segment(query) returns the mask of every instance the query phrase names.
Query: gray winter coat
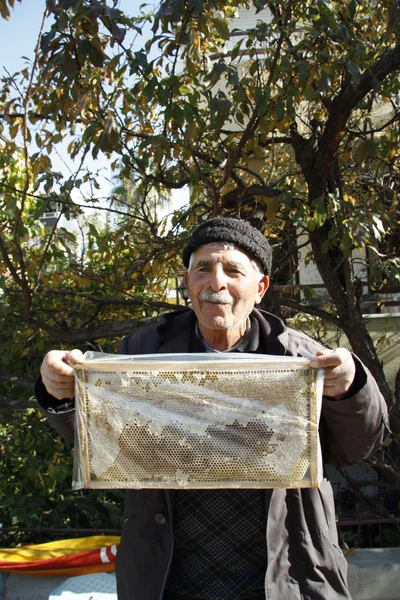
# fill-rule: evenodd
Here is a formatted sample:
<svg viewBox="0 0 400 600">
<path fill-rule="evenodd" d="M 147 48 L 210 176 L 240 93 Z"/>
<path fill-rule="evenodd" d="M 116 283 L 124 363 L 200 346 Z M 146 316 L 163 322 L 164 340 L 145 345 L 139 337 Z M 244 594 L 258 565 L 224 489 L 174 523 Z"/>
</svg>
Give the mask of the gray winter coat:
<svg viewBox="0 0 400 600">
<path fill-rule="evenodd" d="M 350 598 L 347 586 L 347 563 L 338 545 L 334 500 L 330 483 L 324 478 L 319 488 L 265 490 L 265 499 L 267 511 L 266 535 L 268 556 L 268 564 L 265 581 L 265 595 L 268 600 L 341 600 Z M 117 555 L 116 569 L 119 600 L 162 600 L 164 590 L 173 556 L 173 534 L 174 490 L 128 490 L 121 540 Z M 373 378 L 356 357 L 357 375 L 354 395 L 341 400 L 324 398 L 320 424 L 320 437 L 324 463 L 342 466 L 353 464 L 364 460 L 380 447 L 388 432 L 386 404 Z M 118 352 L 125 354 L 171 353 L 189 352 L 195 319 L 191 309 L 162 316 L 159 322 L 122 341 Z M 256 308 L 252 314 L 257 320 L 269 354 L 296 356 L 300 344 L 314 354 L 323 347 L 304 334 L 286 327 L 280 319 Z M 71 437 L 72 414 L 68 413 L 63 415 L 48 414 L 49 420 L 64 437 Z M 43 388 L 38 385 L 38 400 L 45 405 Z"/>
</svg>

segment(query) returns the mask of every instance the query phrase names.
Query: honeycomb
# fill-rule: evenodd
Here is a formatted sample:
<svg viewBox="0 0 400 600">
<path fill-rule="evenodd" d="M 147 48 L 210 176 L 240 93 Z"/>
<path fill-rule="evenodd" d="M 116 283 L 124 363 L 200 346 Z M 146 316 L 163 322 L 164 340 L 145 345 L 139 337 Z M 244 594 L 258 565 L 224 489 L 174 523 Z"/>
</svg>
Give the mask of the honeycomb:
<svg viewBox="0 0 400 600">
<path fill-rule="evenodd" d="M 272 363 L 264 358 L 250 361 L 219 361 L 215 364 L 209 361 L 156 363 L 152 362 L 98 363 L 89 361 L 75 367 L 77 384 L 77 439 L 75 488 L 260 488 L 317 486 L 320 478 L 318 431 L 318 400 L 317 371 L 308 367 L 304 359 Z"/>
</svg>

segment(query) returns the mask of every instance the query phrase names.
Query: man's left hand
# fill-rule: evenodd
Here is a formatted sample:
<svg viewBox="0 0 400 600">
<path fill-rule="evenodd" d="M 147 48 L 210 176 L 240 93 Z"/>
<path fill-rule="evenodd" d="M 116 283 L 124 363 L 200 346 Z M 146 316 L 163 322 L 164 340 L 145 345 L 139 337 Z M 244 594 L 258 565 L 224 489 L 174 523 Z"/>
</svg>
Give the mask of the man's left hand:
<svg viewBox="0 0 400 600">
<path fill-rule="evenodd" d="M 325 376 L 323 394 L 328 397 L 332 397 L 339 398 L 347 393 L 354 380 L 356 369 L 354 361 L 350 352 L 344 348 L 339 348 L 334 351 L 325 350 L 317 352 L 315 358 L 310 361 L 310 366 L 314 368 L 325 368 Z"/>
</svg>

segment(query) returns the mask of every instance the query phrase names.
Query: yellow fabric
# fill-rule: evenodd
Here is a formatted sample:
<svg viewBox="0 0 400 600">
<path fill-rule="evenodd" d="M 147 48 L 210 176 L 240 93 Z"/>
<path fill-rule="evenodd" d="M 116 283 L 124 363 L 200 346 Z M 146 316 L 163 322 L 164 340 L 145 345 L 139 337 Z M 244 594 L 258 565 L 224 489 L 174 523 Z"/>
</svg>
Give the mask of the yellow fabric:
<svg viewBox="0 0 400 600">
<path fill-rule="evenodd" d="M 119 544 L 120 537 L 114 536 L 92 536 L 90 537 L 60 540 L 43 544 L 31 545 L 7 549 L 0 549 L 0 561 L 15 562 L 19 563 L 24 562 L 29 562 L 54 558 L 59 558 L 70 555 L 102 548 L 106 546 L 111 546 L 115 544 Z"/>
</svg>

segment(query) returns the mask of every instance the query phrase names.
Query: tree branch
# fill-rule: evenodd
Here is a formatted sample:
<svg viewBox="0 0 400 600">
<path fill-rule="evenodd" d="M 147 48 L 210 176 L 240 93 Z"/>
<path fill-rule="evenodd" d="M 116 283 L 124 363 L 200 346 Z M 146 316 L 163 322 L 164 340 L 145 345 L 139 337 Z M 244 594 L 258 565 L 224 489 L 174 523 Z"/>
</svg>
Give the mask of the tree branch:
<svg viewBox="0 0 400 600">
<path fill-rule="evenodd" d="M 344 133 L 346 124 L 352 111 L 356 108 L 360 101 L 373 89 L 377 82 L 381 82 L 391 73 L 400 68 L 400 43 L 398 43 L 395 48 L 378 59 L 368 70 L 363 73 L 357 86 L 354 85 L 350 77 L 346 78 L 343 84 L 342 89 L 338 96 L 333 100 L 330 106 L 328 119 L 321 138 L 314 165 L 314 172 L 325 174 L 328 166 L 334 156 Z"/>
<path fill-rule="evenodd" d="M 0 396 L 0 408 L 13 409 L 20 409 L 35 408 L 39 408 L 36 400 L 33 396 L 28 399 L 16 399 L 1 395 Z"/>
<path fill-rule="evenodd" d="M 319 308 L 308 305 L 304 305 L 300 303 L 291 300 L 284 297 L 280 297 L 280 301 L 281 305 L 290 308 L 292 308 L 300 312 L 318 317 L 332 324 L 336 327 L 341 328 L 340 319 L 336 317 L 329 312 Z"/>
<path fill-rule="evenodd" d="M 0 372 L 0 380 L 4 381 L 8 384 L 13 385 L 24 388 L 25 389 L 31 393 L 33 393 L 33 382 L 25 378 L 14 376 L 9 375 L 9 374 L 4 372 Z"/>
<path fill-rule="evenodd" d="M 254 184 L 246 187 L 238 188 L 228 192 L 222 197 L 222 206 L 225 208 L 232 208 L 238 205 L 239 201 L 245 203 L 250 201 L 256 196 L 263 196 L 271 198 L 275 198 L 281 195 L 282 191 L 267 185 L 258 185 Z"/>
<path fill-rule="evenodd" d="M 68 331 L 63 331 L 51 328 L 46 322 L 31 317 L 28 321 L 30 324 L 40 328 L 48 334 L 52 340 L 65 344 L 74 344 L 79 343 L 83 344 L 101 339 L 116 337 L 122 337 L 126 335 L 132 334 L 153 323 L 159 318 L 155 317 L 128 320 L 116 322 L 105 322 L 85 328 L 80 328 Z"/>
<path fill-rule="evenodd" d="M 245 130 L 244 131 L 240 140 L 232 155 L 228 161 L 225 173 L 219 185 L 219 190 L 223 188 L 223 187 L 229 179 L 239 157 L 240 157 L 242 150 L 247 142 L 252 136 L 259 122 L 260 115 L 257 104 Z M 286 35 L 285 27 L 288 22 L 291 15 L 291 10 L 294 0 L 289 0 L 282 29 L 279 37 L 272 62 L 268 79 L 266 86 L 268 87 L 273 80 L 279 57 L 281 52 L 281 48 Z"/>
</svg>

